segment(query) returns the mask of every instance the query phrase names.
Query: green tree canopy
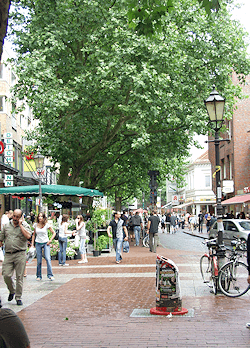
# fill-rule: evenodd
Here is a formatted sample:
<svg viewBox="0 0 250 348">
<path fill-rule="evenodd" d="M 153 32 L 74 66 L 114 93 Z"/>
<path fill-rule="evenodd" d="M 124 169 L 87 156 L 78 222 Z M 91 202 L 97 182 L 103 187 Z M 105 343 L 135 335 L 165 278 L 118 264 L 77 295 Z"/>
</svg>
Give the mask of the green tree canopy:
<svg viewBox="0 0 250 348">
<path fill-rule="evenodd" d="M 230 117 L 235 97 L 240 95 L 239 86 L 233 86 L 231 80 L 232 70 L 242 77 L 249 73 L 249 62 L 246 57 L 246 50 L 243 31 L 232 21 L 223 4 L 217 16 L 208 20 L 201 9 L 196 6 L 192 0 L 186 0 L 176 6 L 175 12 L 166 13 L 161 18 L 162 31 L 152 36 L 142 36 L 128 27 L 125 9 L 117 11 L 115 5 L 104 12 L 101 2 L 86 0 L 57 0 L 29 1 L 19 1 L 20 5 L 28 7 L 29 15 L 22 19 L 19 10 L 14 21 L 25 22 L 25 30 L 16 30 L 18 49 L 17 68 L 19 79 L 16 89 L 16 97 L 26 100 L 32 109 L 35 117 L 41 121 L 31 135 L 41 145 L 44 154 L 51 157 L 54 162 L 60 164 L 60 183 L 78 184 L 82 180 L 85 187 L 96 187 L 102 190 L 120 188 L 121 191 L 133 192 L 148 179 L 147 172 L 150 166 L 162 165 L 169 170 L 176 170 L 172 163 L 180 163 L 187 154 L 194 132 L 206 134 L 208 120 L 202 100 L 207 98 L 214 83 L 220 93 L 227 98 L 227 116 Z M 72 171 L 72 176 L 68 180 L 68 171 Z"/>
</svg>

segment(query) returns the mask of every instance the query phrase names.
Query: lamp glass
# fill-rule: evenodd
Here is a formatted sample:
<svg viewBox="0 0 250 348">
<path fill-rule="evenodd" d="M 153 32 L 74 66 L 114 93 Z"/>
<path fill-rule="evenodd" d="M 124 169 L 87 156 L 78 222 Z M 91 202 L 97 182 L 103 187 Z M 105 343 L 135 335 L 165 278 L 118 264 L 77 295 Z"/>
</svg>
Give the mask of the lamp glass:
<svg viewBox="0 0 250 348">
<path fill-rule="evenodd" d="M 34 156 L 34 159 L 36 167 L 37 170 L 42 169 L 44 164 L 44 156 L 39 153 L 38 154 Z"/>
</svg>

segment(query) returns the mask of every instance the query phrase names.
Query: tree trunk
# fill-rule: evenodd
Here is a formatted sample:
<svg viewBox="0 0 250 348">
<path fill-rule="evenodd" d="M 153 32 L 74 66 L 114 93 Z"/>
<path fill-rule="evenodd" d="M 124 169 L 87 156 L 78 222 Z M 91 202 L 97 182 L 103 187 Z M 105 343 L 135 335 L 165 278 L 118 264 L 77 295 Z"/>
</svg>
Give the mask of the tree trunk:
<svg viewBox="0 0 250 348">
<path fill-rule="evenodd" d="M 121 211 L 121 207 L 122 197 L 118 197 L 116 192 L 115 197 L 115 205 L 116 211 Z"/>
<path fill-rule="evenodd" d="M 2 57 L 4 39 L 6 35 L 7 31 L 8 21 L 9 10 L 11 1 L 9 0 L 0 0 L 0 61 L 1 59 L 1 55 Z"/>
</svg>

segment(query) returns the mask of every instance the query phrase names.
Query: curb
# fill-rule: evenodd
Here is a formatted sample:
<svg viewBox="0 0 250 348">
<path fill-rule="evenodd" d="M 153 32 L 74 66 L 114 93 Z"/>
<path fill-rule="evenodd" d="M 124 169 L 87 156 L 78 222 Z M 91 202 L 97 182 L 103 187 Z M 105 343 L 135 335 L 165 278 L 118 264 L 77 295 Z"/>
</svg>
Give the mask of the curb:
<svg viewBox="0 0 250 348">
<path fill-rule="evenodd" d="M 191 232 L 187 231 L 181 231 L 184 233 L 195 237 L 204 239 L 208 239 L 208 236 L 207 235 L 197 234 L 192 234 Z"/>
</svg>

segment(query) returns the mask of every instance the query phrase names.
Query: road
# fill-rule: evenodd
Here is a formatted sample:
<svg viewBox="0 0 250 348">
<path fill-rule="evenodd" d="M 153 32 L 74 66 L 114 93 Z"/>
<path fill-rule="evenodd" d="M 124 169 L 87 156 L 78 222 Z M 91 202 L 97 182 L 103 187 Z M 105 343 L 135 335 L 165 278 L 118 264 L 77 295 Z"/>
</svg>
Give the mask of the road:
<svg viewBox="0 0 250 348">
<path fill-rule="evenodd" d="M 173 250 L 178 250 L 193 251 L 198 252 L 200 251 L 202 256 L 204 251 L 208 250 L 207 249 L 202 243 L 203 239 L 201 238 L 196 237 L 182 232 L 182 230 L 178 230 L 177 233 L 173 234 L 163 233 L 159 233 L 159 236 L 160 242 L 165 248 Z"/>
</svg>

